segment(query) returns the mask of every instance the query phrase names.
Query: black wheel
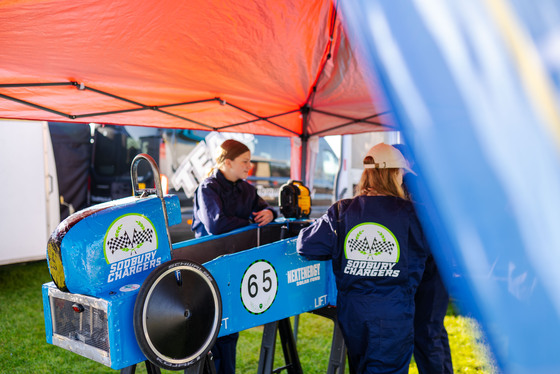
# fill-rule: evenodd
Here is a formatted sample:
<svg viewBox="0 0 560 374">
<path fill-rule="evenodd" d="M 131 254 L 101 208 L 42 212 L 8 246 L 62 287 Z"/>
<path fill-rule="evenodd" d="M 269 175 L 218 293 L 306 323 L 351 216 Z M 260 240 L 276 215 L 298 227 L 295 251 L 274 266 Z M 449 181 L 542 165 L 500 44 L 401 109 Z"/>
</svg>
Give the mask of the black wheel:
<svg viewBox="0 0 560 374">
<path fill-rule="evenodd" d="M 215 280 L 204 267 L 191 261 L 173 260 L 160 265 L 147 277 L 140 289 L 135 304 L 133 321 L 136 338 L 140 348 L 149 361 L 162 368 L 173 370 L 181 370 L 193 365 L 206 356 L 214 344 L 220 329 L 222 310 L 221 297 Z"/>
</svg>

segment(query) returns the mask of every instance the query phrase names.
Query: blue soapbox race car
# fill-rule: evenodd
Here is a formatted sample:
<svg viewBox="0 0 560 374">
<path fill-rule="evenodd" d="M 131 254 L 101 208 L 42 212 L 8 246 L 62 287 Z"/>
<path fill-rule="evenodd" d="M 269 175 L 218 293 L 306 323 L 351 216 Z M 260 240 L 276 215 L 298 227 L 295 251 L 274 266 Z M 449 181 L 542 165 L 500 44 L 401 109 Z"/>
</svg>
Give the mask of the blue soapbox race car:
<svg viewBox="0 0 560 374">
<path fill-rule="evenodd" d="M 296 350 L 289 318 L 305 312 L 312 312 L 332 319 L 335 323 L 328 373 L 344 369 L 345 349 L 335 318 L 336 290 L 330 261 L 307 261 L 297 254 L 295 237 L 301 228 L 311 223 L 310 219 L 282 218 L 263 227 L 252 225 L 224 234 L 194 239 L 172 244 L 168 227 L 182 222 L 179 200 L 175 195 L 163 195 L 157 166 L 150 156 L 141 154 L 134 159 L 131 170 L 133 196 L 93 206 L 75 213 L 60 223 L 48 241 L 47 258 L 52 281 L 42 287 L 47 342 L 101 363 L 122 372 L 134 372 L 137 363 L 144 362 L 151 372 L 159 372 L 159 368 L 196 373 L 215 372 L 210 351 L 217 338 L 260 325 L 265 325 L 258 372 L 271 373 L 277 330 L 282 340 L 287 372 L 294 373 L 302 372 Z M 156 189 L 137 190 L 137 165 L 143 160 L 149 162 L 156 176 Z"/>
</svg>

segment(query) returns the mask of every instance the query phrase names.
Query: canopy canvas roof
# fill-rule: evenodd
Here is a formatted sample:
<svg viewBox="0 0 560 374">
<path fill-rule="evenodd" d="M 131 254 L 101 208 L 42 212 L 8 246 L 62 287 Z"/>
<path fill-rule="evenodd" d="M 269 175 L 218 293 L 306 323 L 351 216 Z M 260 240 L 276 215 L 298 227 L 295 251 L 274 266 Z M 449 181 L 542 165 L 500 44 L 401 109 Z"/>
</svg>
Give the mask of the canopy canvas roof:
<svg viewBox="0 0 560 374">
<path fill-rule="evenodd" d="M 77 4 L 63 0 L 9 1 L 0 3 L 0 49 L 3 55 L 0 70 L 0 117 L 60 121 L 93 122 L 112 124 L 227 131 L 280 136 L 301 136 L 345 134 L 382 130 L 393 127 L 386 104 L 376 95 L 370 95 L 364 74 L 344 30 L 337 7 L 328 0 L 318 1 L 292 0 L 279 2 L 275 0 L 260 1 L 178 0 L 167 1 L 85 0 Z"/>
<path fill-rule="evenodd" d="M 0 118 L 99 123 L 211 130 L 307 138 L 317 136 L 398 129 L 408 145 L 419 175 L 413 189 L 422 204 L 419 210 L 434 256 L 454 300 L 481 322 L 500 369 L 509 373 L 555 373 L 560 371 L 560 357 L 556 350 L 560 327 L 560 251 L 560 171 L 560 5 L 557 0 L 458 0 L 410 1 L 344 0 L 339 2 L 294 0 L 230 1 L 204 0 L 134 1 L 122 0 L 7 0 L 0 2 Z"/>
</svg>

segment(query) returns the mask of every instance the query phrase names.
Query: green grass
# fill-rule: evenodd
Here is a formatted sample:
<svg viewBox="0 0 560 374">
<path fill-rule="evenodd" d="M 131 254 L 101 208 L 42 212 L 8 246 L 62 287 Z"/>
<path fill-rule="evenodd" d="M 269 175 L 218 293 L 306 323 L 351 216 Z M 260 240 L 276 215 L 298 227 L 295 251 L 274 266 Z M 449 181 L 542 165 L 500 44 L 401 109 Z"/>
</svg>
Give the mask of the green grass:
<svg viewBox="0 0 560 374">
<path fill-rule="evenodd" d="M 51 280 L 45 260 L 31 263 L 0 266 L 0 373 L 12 374 L 43 373 L 114 373 L 118 372 L 96 362 L 60 348 L 46 343 L 44 324 L 41 285 Z M 450 312 L 446 318 L 445 323 L 449 336 L 455 373 L 483 373 L 492 374 L 496 371 L 492 364 L 487 347 L 476 323 L 471 319 Z M 298 350 L 304 373 L 325 373 L 328 363 L 333 324 L 330 320 L 308 313 L 299 316 Z M 253 373 L 257 371 L 262 333 L 262 326 L 241 332 L 238 346 L 237 373 Z M 283 366 L 283 356 L 281 346 L 277 343 L 275 361 L 275 367 Z M 146 373 L 145 365 L 139 364 L 136 373 Z M 410 373 L 417 373 L 416 364 L 411 362 Z M 173 371 L 162 370 L 162 373 L 178 373 Z"/>
</svg>

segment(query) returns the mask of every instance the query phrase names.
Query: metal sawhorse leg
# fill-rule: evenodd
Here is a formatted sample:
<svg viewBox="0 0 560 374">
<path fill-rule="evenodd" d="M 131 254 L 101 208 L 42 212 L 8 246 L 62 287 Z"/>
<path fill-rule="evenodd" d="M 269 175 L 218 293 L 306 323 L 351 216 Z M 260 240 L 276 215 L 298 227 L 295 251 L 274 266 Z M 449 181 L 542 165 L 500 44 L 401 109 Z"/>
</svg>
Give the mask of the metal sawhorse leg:
<svg viewBox="0 0 560 374">
<path fill-rule="evenodd" d="M 332 341 L 327 374 L 343 374 L 345 370 L 346 356 L 347 352 L 343 336 L 338 323 L 336 308 L 334 307 L 326 307 L 310 312 L 332 320 L 334 324 Z"/>
<path fill-rule="evenodd" d="M 269 323 L 264 326 L 259 364 L 258 370 L 258 374 L 266 374 L 277 373 L 283 370 L 287 370 L 288 374 L 299 374 L 303 373 L 296 346 L 295 338 L 291 326 L 289 318 Z M 327 374 L 343 374 L 345 369 L 346 357 L 346 347 L 344 341 L 336 316 L 336 308 L 330 307 L 326 307 L 313 311 L 312 313 L 332 320 L 334 324 L 332 341 Z M 285 366 L 279 368 L 273 369 L 274 356 L 275 352 L 276 334 L 279 330 L 285 361 Z"/>
<path fill-rule="evenodd" d="M 205 358 L 201 360 L 197 363 L 191 366 L 184 370 L 184 374 L 216 374 L 216 369 L 212 353 L 208 352 Z"/>
<path fill-rule="evenodd" d="M 302 374 L 303 372 L 297 351 L 294 337 L 289 318 L 269 323 L 264 326 L 258 371 L 258 374 L 264 374 L 277 373 L 283 370 L 287 370 L 288 374 Z M 276 334 L 279 330 L 285 361 L 285 366 L 273 370 L 274 356 L 275 352 Z"/>
</svg>

